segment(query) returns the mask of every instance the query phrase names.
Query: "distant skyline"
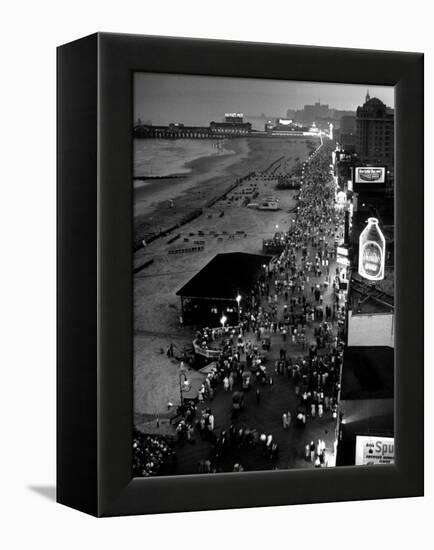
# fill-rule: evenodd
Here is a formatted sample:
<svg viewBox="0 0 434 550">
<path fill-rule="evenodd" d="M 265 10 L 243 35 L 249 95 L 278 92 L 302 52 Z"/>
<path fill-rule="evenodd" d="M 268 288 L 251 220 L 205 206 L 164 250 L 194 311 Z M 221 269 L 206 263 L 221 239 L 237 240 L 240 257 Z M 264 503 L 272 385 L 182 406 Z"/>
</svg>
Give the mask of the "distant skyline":
<svg viewBox="0 0 434 550">
<path fill-rule="evenodd" d="M 257 117 L 263 113 L 273 117 L 285 117 L 288 109 L 302 109 L 307 104 L 313 104 L 318 101 L 322 104 L 328 104 L 330 108 L 342 110 L 354 110 L 364 103 L 368 88 L 371 97 L 377 97 L 390 107 L 394 108 L 394 87 L 345 84 L 288 81 L 261 79 L 255 79 L 147 73 L 134 73 L 134 122 L 140 117 L 143 122 L 150 121 L 154 124 L 167 124 L 171 122 L 180 122 L 189 125 L 207 125 L 211 120 L 219 121 L 223 120 L 225 112 L 242 112 L 247 117 Z"/>
</svg>

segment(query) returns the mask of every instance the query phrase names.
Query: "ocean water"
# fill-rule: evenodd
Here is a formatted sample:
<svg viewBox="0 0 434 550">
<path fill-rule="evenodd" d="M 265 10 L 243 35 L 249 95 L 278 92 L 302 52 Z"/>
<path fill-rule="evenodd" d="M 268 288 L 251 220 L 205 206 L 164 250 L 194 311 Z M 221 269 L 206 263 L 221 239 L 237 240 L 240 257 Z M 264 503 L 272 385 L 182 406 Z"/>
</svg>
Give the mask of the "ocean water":
<svg viewBox="0 0 434 550">
<path fill-rule="evenodd" d="M 194 139 L 160 140 L 162 139 L 134 139 L 134 177 L 144 177 L 167 176 L 177 174 L 188 174 L 192 169 L 185 165 L 194 160 L 204 157 L 233 154 L 235 153 L 229 148 L 226 140 Z"/>
</svg>

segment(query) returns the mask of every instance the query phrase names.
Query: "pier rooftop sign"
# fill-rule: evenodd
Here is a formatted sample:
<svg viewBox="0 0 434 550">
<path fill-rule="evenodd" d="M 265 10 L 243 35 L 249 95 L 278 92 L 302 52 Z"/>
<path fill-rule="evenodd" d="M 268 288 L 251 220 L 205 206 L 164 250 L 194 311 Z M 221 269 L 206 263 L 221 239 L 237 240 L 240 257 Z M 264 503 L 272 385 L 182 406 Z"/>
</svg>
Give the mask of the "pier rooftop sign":
<svg viewBox="0 0 434 550">
<path fill-rule="evenodd" d="M 239 113 L 233 112 L 235 113 L 225 113 L 225 120 L 226 122 L 237 123 L 243 123 L 243 117 L 244 117 L 243 113 Z"/>
</svg>

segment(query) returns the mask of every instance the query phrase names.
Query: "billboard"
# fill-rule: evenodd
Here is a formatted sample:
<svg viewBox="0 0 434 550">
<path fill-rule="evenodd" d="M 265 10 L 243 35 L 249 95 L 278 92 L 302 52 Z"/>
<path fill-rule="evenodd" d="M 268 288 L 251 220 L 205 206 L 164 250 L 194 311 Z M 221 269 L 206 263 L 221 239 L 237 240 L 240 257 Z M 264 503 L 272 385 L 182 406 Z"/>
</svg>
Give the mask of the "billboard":
<svg viewBox="0 0 434 550">
<path fill-rule="evenodd" d="M 374 218 L 368 218 L 367 222 L 367 226 L 360 235 L 359 240 L 359 257 L 358 272 L 362 277 L 372 281 L 378 281 L 384 279 L 385 251 L 385 238 L 378 225 L 378 219 Z"/>
<path fill-rule="evenodd" d="M 385 183 L 385 177 L 386 171 L 384 167 L 355 167 L 355 183 Z"/>
<path fill-rule="evenodd" d="M 394 464 L 395 453 L 393 437 L 372 436 L 356 435 L 356 442 L 355 465 L 366 465 L 389 464 Z"/>
<path fill-rule="evenodd" d="M 291 125 L 293 121 L 291 120 L 293 119 L 287 119 L 282 118 L 278 119 L 278 125 Z"/>
</svg>

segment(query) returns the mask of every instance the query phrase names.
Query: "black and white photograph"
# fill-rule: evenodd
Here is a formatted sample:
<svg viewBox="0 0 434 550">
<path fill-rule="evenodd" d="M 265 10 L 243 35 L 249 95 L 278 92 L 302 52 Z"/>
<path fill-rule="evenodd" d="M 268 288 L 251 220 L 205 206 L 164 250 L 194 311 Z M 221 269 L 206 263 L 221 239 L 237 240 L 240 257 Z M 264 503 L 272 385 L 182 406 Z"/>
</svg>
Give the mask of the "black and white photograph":
<svg viewBox="0 0 434 550">
<path fill-rule="evenodd" d="M 395 257 L 394 86 L 381 86 L 135 72 L 133 76 L 132 145 L 134 214 L 133 241 L 134 376 L 133 477 L 142 477 L 360 466 L 379 468 L 385 464 L 394 464 L 394 333 Z"/>
<path fill-rule="evenodd" d="M 430 3 L 417 0 L 411 3 L 365 2 L 341 4 L 284 1 L 207 3 L 188 0 L 59 3 L 22 1 L 5 3 L 2 12 L 2 250 L 2 511 L 1 548 L 58 550 L 135 548 L 143 544 L 152 550 L 232 549 L 253 550 L 332 545 L 334 550 L 413 548 L 416 541 L 431 540 L 434 505 L 431 340 L 434 268 L 433 99 L 434 46 Z"/>
</svg>

